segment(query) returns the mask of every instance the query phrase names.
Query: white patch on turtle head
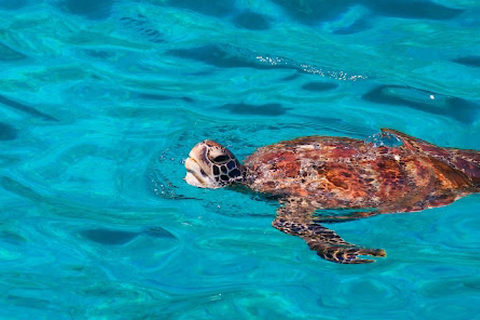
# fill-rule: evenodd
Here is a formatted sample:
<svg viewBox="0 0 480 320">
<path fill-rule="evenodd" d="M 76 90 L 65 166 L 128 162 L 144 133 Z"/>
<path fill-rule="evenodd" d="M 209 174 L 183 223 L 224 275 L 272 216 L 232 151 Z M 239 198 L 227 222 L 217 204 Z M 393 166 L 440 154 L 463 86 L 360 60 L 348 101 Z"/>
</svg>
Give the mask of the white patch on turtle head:
<svg viewBox="0 0 480 320">
<path fill-rule="evenodd" d="M 184 179 L 188 184 L 202 188 L 212 188 L 212 189 L 224 187 L 230 185 L 243 179 L 243 166 L 237 161 L 235 157 L 228 149 L 213 141 L 209 140 L 205 140 L 197 144 L 189 153 L 189 157 L 185 162 L 187 173 Z"/>
</svg>

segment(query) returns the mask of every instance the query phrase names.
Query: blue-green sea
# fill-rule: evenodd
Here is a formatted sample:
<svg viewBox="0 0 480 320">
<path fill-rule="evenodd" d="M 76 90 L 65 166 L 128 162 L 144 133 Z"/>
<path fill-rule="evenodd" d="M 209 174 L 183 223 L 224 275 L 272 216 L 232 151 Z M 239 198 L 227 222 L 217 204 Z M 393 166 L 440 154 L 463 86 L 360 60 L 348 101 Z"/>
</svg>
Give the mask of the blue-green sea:
<svg viewBox="0 0 480 320">
<path fill-rule="evenodd" d="M 263 145 L 307 135 L 328 135 L 367 139 L 384 127 L 395 129 L 442 146 L 480 150 L 480 2 L 470 0 L 49 0 L 0 0 L 0 319 L 358 319 L 480 319 L 480 195 L 471 195 L 450 205 L 421 212 L 379 216 L 369 219 L 327 225 L 348 241 L 368 247 L 384 248 L 389 256 L 367 265 L 339 265 L 321 259 L 299 238 L 286 235 L 271 226 L 277 205 L 249 194 L 225 190 L 200 190 L 184 183 L 184 161 L 197 141 L 212 139 L 228 146 L 241 160 Z"/>
</svg>

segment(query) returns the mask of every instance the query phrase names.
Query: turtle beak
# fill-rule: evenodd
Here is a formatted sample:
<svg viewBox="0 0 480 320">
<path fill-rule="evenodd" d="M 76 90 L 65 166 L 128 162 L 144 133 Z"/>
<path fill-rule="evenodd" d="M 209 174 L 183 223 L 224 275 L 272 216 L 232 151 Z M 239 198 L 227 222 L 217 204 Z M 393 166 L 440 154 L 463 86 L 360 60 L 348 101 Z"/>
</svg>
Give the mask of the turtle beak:
<svg viewBox="0 0 480 320">
<path fill-rule="evenodd" d="M 206 188 L 215 189 L 223 187 L 223 185 L 219 184 L 213 172 L 212 164 L 208 159 L 206 155 L 208 150 L 206 149 L 210 146 L 204 141 L 199 143 L 190 151 L 189 156 L 185 162 L 185 166 L 187 173 L 184 179 L 190 185 L 202 188 Z"/>
<path fill-rule="evenodd" d="M 184 179 L 187 183 L 193 186 L 203 188 L 208 188 L 208 177 L 202 174 L 203 170 L 200 167 L 198 163 L 194 159 L 190 157 L 185 162 L 185 167 L 187 171 L 187 173 Z"/>
</svg>

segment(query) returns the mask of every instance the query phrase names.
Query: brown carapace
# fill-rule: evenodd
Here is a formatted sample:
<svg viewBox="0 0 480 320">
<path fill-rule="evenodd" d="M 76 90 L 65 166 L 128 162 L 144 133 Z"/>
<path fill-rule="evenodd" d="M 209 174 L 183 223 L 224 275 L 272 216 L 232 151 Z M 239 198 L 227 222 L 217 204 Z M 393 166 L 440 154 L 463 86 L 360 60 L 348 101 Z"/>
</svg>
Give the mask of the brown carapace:
<svg viewBox="0 0 480 320">
<path fill-rule="evenodd" d="M 381 214 L 419 211 L 429 208 L 446 205 L 464 196 L 480 191 L 480 151 L 438 147 L 424 141 L 390 129 L 382 129 L 382 134 L 392 136 L 402 142 L 397 146 L 378 145 L 361 140 L 339 137 L 312 136 L 295 139 L 260 148 L 241 164 L 230 151 L 215 142 L 207 140 L 195 145 L 186 162 L 187 175 L 185 179 L 189 184 L 199 187 L 214 188 L 242 185 L 254 191 L 271 196 L 279 200 L 280 204 L 273 226 L 283 232 L 303 238 L 311 249 L 324 259 L 338 263 L 355 264 L 375 262 L 360 256 L 385 257 L 385 250 L 364 248 L 345 241 L 333 231 L 324 227 L 322 223 L 349 221 Z M 328 209 L 337 209 L 334 214 L 328 215 Z"/>
</svg>

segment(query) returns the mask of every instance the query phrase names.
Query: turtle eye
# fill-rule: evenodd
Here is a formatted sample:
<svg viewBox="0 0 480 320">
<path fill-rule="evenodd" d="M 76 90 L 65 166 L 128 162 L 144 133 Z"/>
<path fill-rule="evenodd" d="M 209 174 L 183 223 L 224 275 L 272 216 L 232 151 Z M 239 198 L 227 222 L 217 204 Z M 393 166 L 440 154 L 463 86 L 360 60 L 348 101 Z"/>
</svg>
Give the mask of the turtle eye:
<svg viewBox="0 0 480 320">
<path fill-rule="evenodd" d="M 226 155 L 220 155 L 215 157 L 211 160 L 217 163 L 222 163 L 228 161 L 230 158 Z"/>
</svg>

